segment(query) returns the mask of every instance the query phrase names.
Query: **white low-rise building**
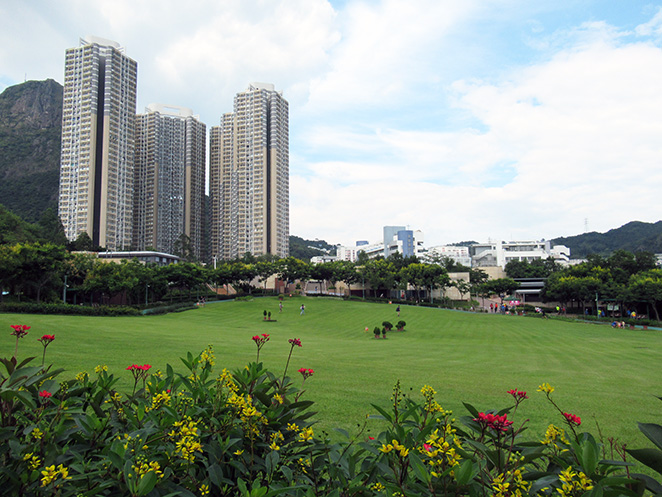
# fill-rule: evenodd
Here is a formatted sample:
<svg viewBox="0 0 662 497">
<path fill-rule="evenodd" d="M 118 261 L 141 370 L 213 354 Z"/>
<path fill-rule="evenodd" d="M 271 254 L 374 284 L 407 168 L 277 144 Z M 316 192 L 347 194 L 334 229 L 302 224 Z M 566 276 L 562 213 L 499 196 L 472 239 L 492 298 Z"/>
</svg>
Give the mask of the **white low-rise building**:
<svg viewBox="0 0 662 497">
<path fill-rule="evenodd" d="M 440 258 L 447 258 L 453 260 L 455 263 L 460 264 L 466 267 L 471 267 L 472 261 L 469 251 L 469 247 L 465 246 L 436 246 L 428 249 L 423 259 L 427 262 L 437 260 Z"/>
<path fill-rule="evenodd" d="M 542 241 L 498 241 L 475 244 L 470 247 L 470 251 L 473 267 L 487 267 L 498 266 L 504 269 L 508 262 L 515 261 L 526 261 L 530 262 L 537 259 L 545 259 L 552 257 L 556 261 L 560 263 L 568 263 L 570 256 L 570 249 L 562 245 L 557 245 L 551 248 L 551 241 L 540 240 Z"/>
</svg>

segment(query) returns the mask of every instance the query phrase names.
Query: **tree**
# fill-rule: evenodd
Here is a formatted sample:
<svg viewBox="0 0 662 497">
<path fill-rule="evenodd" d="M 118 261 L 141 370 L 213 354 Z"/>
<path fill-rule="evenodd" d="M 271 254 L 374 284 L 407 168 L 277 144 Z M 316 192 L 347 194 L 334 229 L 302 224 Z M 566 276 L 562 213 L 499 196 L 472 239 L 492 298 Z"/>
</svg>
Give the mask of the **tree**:
<svg viewBox="0 0 662 497">
<path fill-rule="evenodd" d="M 639 302 L 645 302 L 651 306 L 655 315 L 655 319 L 659 322 L 660 318 L 657 308 L 657 304 L 662 301 L 662 269 L 654 269 L 648 271 L 636 274 L 631 277 L 628 288 L 629 293 L 634 301 Z"/>
<path fill-rule="evenodd" d="M 81 232 L 76 239 L 76 240 L 70 243 L 68 248 L 73 251 L 98 251 L 98 247 L 95 246 L 92 240 L 89 236 L 87 232 Z"/>
<path fill-rule="evenodd" d="M 273 262 L 266 260 L 258 260 L 252 265 L 260 281 L 264 283 L 264 290 L 266 290 L 266 285 L 267 281 L 276 271 L 276 266 Z"/>
<path fill-rule="evenodd" d="M 310 265 L 303 261 L 290 256 L 279 261 L 277 265 L 277 273 L 279 277 L 289 283 L 293 283 L 298 280 L 304 282 L 308 280 L 310 276 Z"/>
<path fill-rule="evenodd" d="M 38 223 L 41 233 L 41 238 L 45 241 L 52 243 L 56 245 L 66 246 L 67 240 L 62 223 L 55 209 L 49 207 L 43 213 Z"/>
<path fill-rule="evenodd" d="M 370 286 L 375 298 L 380 290 L 390 291 L 394 286 L 395 278 L 392 264 L 382 258 L 378 258 L 367 261 L 364 265 L 365 277 Z"/>
<path fill-rule="evenodd" d="M 510 278 L 501 278 L 488 281 L 485 285 L 486 285 L 486 290 L 490 292 L 490 294 L 495 294 L 499 296 L 501 304 L 503 304 L 503 298 L 511 294 L 519 288 L 519 283 Z"/>
<path fill-rule="evenodd" d="M 356 265 L 350 261 L 336 261 L 335 266 L 335 276 L 338 281 L 342 281 L 347 284 L 349 293 L 351 297 L 351 285 L 360 281 L 361 281 L 361 277 L 357 270 Z"/>
<path fill-rule="evenodd" d="M 53 284 L 63 269 L 63 263 L 65 255 L 65 250 L 63 246 L 56 245 L 49 243 L 43 244 L 36 243 L 32 244 L 17 244 L 11 248 L 15 255 L 17 261 L 17 265 L 15 269 L 15 277 L 21 278 L 23 284 L 33 287 L 36 292 L 36 297 L 37 303 L 41 301 L 42 292 L 49 284 Z"/>
<path fill-rule="evenodd" d="M 560 270 L 560 267 L 551 256 L 546 259 L 535 259 L 532 261 L 522 261 L 514 260 L 507 263 L 505 267 L 505 271 L 509 278 L 547 278 L 551 274 Z"/>
</svg>

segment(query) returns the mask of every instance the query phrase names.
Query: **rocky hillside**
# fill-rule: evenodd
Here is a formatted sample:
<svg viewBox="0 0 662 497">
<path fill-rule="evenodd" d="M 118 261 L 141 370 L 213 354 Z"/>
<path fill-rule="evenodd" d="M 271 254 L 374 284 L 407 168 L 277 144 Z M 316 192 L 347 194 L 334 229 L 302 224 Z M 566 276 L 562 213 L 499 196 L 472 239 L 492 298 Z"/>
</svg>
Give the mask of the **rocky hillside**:
<svg viewBox="0 0 662 497">
<path fill-rule="evenodd" d="M 32 81 L 6 88 L 0 97 L 0 198 L 6 207 L 24 219 L 31 222 L 37 221 L 48 207 L 56 208 L 59 177 L 59 168 L 63 90 L 61 85 L 53 80 L 49 79 L 45 81 Z"/>
</svg>

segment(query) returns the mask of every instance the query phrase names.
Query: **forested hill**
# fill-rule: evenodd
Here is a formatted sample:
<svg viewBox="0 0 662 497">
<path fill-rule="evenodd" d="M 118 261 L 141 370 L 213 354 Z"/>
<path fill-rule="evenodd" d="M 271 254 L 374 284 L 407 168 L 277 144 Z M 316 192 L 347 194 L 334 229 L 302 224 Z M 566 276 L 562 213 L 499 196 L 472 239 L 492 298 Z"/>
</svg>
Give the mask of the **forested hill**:
<svg viewBox="0 0 662 497">
<path fill-rule="evenodd" d="M 646 251 L 654 253 L 662 253 L 662 221 L 651 223 L 634 221 L 604 233 L 592 232 L 574 236 L 557 238 L 552 240 L 553 245 L 561 244 L 570 247 L 572 258 L 583 258 L 590 254 L 596 254 L 607 256 L 616 250 L 622 249 L 632 252 Z"/>
<path fill-rule="evenodd" d="M 9 209 L 27 221 L 36 222 L 48 207 L 56 208 L 58 191 L 63 87 L 52 79 L 43 81 L 31 81 L 6 88 L 0 96 L 0 201 Z"/>
<path fill-rule="evenodd" d="M 321 240 L 306 240 L 300 237 L 291 234 L 289 240 L 290 255 L 300 260 L 309 261 L 311 257 L 325 255 L 336 255 L 336 250 L 335 246 L 329 244 L 325 241 Z"/>
</svg>

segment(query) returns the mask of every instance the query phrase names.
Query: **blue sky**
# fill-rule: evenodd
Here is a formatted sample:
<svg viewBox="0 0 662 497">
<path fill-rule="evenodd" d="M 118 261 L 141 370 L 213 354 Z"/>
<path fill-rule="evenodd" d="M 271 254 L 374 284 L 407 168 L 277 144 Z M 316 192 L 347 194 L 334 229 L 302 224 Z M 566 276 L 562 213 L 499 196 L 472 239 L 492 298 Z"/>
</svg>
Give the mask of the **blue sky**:
<svg viewBox="0 0 662 497">
<path fill-rule="evenodd" d="M 118 41 L 138 63 L 138 111 L 153 102 L 192 108 L 209 127 L 218 124 L 221 114 L 232 110 L 233 95 L 255 81 L 273 83 L 290 103 L 290 233 L 349 245 L 360 239 L 379 241 L 383 225 L 403 225 L 422 230 L 428 246 L 466 240 L 555 238 L 590 231 L 606 231 L 633 220 L 658 222 L 662 177 L 662 3 L 632 1 L 418 0 L 327 1 L 323 0 L 205 0 L 188 3 L 170 0 L 72 0 L 19 2 L 0 0 L 0 90 L 27 79 L 52 78 L 62 83 L 65 48 L 76 46 L 80 37 L 90 34 Z"/>
</svg>

